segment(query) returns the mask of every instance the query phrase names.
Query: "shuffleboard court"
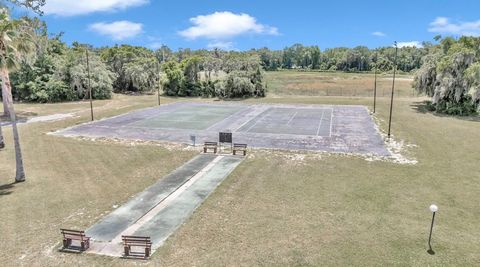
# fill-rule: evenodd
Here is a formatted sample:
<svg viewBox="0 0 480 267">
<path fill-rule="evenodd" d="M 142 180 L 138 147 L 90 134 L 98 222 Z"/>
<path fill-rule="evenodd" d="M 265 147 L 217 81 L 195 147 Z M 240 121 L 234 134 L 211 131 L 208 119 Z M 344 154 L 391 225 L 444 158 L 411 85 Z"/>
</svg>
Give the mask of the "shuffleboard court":
<svg viewBox="0 0 480 267">
<path fill-rule="evenodd" d="M 151 237 L 152 253 L 161 246 L 168 237 L 189 218 L 196 208 L 200 206 L 216 188 L 242 161 L 243 157 L 224 155 L 201 154 L 197 156 L 133 197 L 121 206 L 108 214 L 86 230 L 86 234 L 91 238 L 89 253 L 113 256 L 122 256 L 124 249 L 121 236 L 128 235 Z"/>
<path fill-rule="evenodd" d="M 368 109 L 362 106 L 320 105 L 257 104 L 219 103 L 203 103 L 181 102 L 132 112 L 118 116 L 61 130 L 53 134 L 69 136 L 104 137 L 143 140 L 166 141 L 185 143 L 191 143 L 191 135 L 195 136 L 197 145 L 207 141 L 218 141 L 218 132 L 233 132 L 233 143 L 246 143 L 251 147 L 294 150 L 306 150 L 386 156 L 391 156 L 369 113 Z"/>
</svg>

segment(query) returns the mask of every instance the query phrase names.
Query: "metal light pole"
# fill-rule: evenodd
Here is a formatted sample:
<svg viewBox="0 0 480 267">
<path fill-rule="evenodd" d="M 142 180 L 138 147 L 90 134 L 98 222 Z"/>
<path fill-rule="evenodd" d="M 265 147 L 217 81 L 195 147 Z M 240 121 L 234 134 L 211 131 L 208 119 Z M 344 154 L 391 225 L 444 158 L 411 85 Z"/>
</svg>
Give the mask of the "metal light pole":
<svg viewBox="0 0 480 267">
<path fill-rule="evenodd" d="M 161 82 L 160 80 L 157 88 L 158 102 L 159 107 L 161 103 L 160 100 L 160 86 Z"/>
<path fill-rule="evenodd" d="M 394 65 L 393 74 L 393 78 L 391 94 L 390 113 L 389 118 L 388 135 L 388 139 L 390 139 L 391 133 L 391 125 L 393 106 L 393 102 L 395 83 L 395 78 L 396 72 L 397 58 L 398 48 L 396 40 L 394 43 L 395 49 Z"/>
<path fill-rule="evenodd" d="M 160 98 L 160 94 L 161 78 L 159 81 L 159 84 L 157 88 L 158 102 L 159 107 L 161 105 Z M 163 43 L 161 47 L 162 53 L 162 66 L 165 62 L 165 49 Z"/>
<path fill-rule="evenodd" d="M 430 231 L 428 243 L 429 247 L 428 253 L 432 254 L 433 256 L 434 252 L 431 245 L 431 240 L 432 234 L 434 223 L 435 215 L 438 210 L 438 207 L 436 205 L 432 204 L 429 208 L 432 213 L 433 213 L 432 218 L 431 226 Z"/>
<path fill-rule="evenodd" d="M 373 109 L 373 113 L 377 112 L 376 111 L 376 103 L 377 85 L 377 73 L 378 55 L 376 51 L 375 56 L 375 61 L 374 78 L 374 96 Z"/>
<path fill-rule="evenodd" d="M 93 105 L 93 99 L 91 86 L 90 75 L 89 58 L 88 48 L 85 49 L 86 54 L 87 72 L 88 84 L 89 94 L 90 104 L 91 114 L 91 118 L 92 122 L 94 120 Z"/>
</svg>

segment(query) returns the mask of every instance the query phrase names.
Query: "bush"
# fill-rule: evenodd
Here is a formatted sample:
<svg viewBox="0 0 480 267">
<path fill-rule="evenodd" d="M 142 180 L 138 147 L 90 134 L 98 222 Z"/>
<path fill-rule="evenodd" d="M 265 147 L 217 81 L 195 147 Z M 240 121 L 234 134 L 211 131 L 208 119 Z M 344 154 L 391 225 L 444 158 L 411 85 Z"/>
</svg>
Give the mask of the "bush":
<svg viewBox="0 0 480 267">
<path fill-rule="evenodd" d="M 478 103 L 473 101 L 472 100 L 470 96 L 467 96 L 463 98 L 459 102 L 453 101 L 440 100 L 435 106 L 435 111 L 440 113 L 444 113 L 449 115 L 468 116 L 474 115 L 477 114 L 478 110 Z"/>
<path fill-rule="evenodd" d="M 37 57 L 33 65 L 22 63 L 19 69 L 11 74 L 13 94 L 15 99 L 31 102 L 37 102 L 44 103 L 49 102 L 72 101 L 89 98 L 88 85 L 88 78 L 86 65 L 84 48 L 75 47 L 70 49 L 62 42 L 57 39 L 50 39 L 46 50 Z M 92 95 L 94 99 L 109 99 L 112 95 L 114 75 L 101 60 L 99 56 L 94 53 L 90 53 L 90 79 L 92 91 Z"/>
<path fill-rule="evenodd" d="M 228 98 L 255 97 L 261 97 L 265 96 L 265 87 L 263 83 L 263 75 L 260 69 L 253 71 L 233 71 L 229 73 L 225 79 L 213 81 L 209 79 L 203 80 L 200 79 L 198 73 L 199 68 L 198 64 L 199 60 L 195 58 L 182 61 L 182 64 L 172 61 L 168 62 L 163 65 L 163 70 L 165 75 L 162 82 L 164 93 L 169 96 L 194 96 Z"/>
</svg>

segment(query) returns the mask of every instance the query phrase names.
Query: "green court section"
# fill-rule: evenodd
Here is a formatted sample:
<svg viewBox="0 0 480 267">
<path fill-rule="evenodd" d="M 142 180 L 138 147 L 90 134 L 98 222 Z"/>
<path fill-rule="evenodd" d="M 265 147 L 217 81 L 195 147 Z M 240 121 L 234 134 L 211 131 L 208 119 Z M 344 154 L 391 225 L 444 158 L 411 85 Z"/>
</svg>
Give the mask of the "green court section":
<svg viewBox="0 0 480 267">
<path fill-rule="evenodd" d="M 206 154 L 197 156 L 165 177 L 146 189 L 129 201 L 105 217 L 86 231 L 86 234 L 96 241 L 102 241 L 106 242 L 110 241 L 126 229 L 137 221 L 149 211 L 175 191 L 181 186 L 215 159 L 216 155 L 208 155 Z"/>
<path fill-rule="evenodd" d="M 332 109 L 328 108 L 318 109 L 282 108 L 270 108 L 265 111 L 238 129 L 237 132 L 271 134 L 311 135 L 316 136 L 325 136 L 327 137 L 331 135 Z"/>
<path fill-rule="evenodd" d="M 193 212 L 238 165 L 242 161 L 242 157 L 224 156 L 209 170 L 199 179 L 172 201 L 168 206 L 163 209 L 150 220 L 137 230 L 133 235 L 146 236 L 151 236 L 154 249 L 160 247 L 163 243 Z"/>
<path fill-rule="evenodd" d="M 234 106 L 202 106 L 191 106 L 165 113 L 160 113 L 155 116 L 129 124 L 129 126 L 152 128 L 162 128 L 181 129 L 204 130 L 243 109 L 242 107 Z"/>
</svg>

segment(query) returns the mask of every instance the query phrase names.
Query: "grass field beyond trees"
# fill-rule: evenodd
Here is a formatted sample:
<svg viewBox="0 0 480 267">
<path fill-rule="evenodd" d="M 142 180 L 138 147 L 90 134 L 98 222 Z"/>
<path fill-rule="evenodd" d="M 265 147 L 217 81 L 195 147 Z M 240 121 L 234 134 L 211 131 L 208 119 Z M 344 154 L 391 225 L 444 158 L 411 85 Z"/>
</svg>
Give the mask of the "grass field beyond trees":
<svg viewBox="0 0 480 267">
<path fill-rule="evenodd" d="M 88 102 L 39 105 L 18 103 L 15 108 L 23 115 L 43 115 L 76 111 L 80 117 L 55 122 L 21 125 L 20 130 L 27 180 L 24 184 L 12 184 L 15 176 L 15 161 L 10 127 L 3 128 L 8 148 L 0 151 L 0 255 L 3 266 L 129 266 L 135 264 L 154 266 L 190 265 L 205 266 L 233 265 L 306 266 L 396 265 L 403 266 L 476 266 L 480 261 L 480 212 L 477 205 L 480 192 L 480 176 L 477 165 L 480 161 L 479 118 L 462 118 L 439 116 L 425 111 L 422 102 L 425 98 L 410 97 L 410 89 L 406 82 L 399 85 L 400 96 L 395 103 L 392 129 L 395 140 L 405 142 L 405 153 L 419 161 L 414 165 L 404 165 L 386 161 L 368 161 L 361 157 L 319 153 L 302 153 L 255 151 L 230 175 L 192 216 L 148 262 L 138 262 L 86 254 L 79 255 L 56 252 L 61 242 L 59 227 L 86 229 L 104 215 L 197 154 L 178 145 L 157 145 L 107 140 L 95 141 L 51 136 L 46 133 L 89 120 Z M 267 74 L 270 98 L 244 100 L 250 102 L 371 105 L 371 98 L 323 96 L 324 88 L 342 88 L 346 91 L 368 91 L 371 75 L 275 72 Z M 133 96 L 115 95 L 114 100 L 95 101 L 97 118 L 108 117 L 144 107 L 155 106 L 156 96 Z M 432 202 L 439 206 L 433 237 L 434 256 L 427 253 L 427 242 L 431 216 L 428 207 Z M 377 114 L 381 129 L 385 129 L 390 99 L 379 98 Z M 181 100 L 171 98 L 162 100 L 168 102 Z M 212 101 L 203 99 L 186 99 L 193 101 Z"/>
<path fill-rule="evenodd" d="M 271 96 L 283 95 L 294 96 L 304 95 L 311 96 L 335 96 L 362 97 L 373 96 L 374 74 L 366 73 L 321 72 L 314 72 L 290 71 L 285 71 L 267 72 L 266 78 L 268 94 Z M 412 89 L 411 84 L 413 80 L 413 76 L 403 75 L 397 75 L 396 84 L 396 95 L 402 97 L 411 97 L 416 94 Z M 390 97 L 392 85 L 392 75 L 379 73 L 377 76 L 377 97 Z"/>
</svg>

